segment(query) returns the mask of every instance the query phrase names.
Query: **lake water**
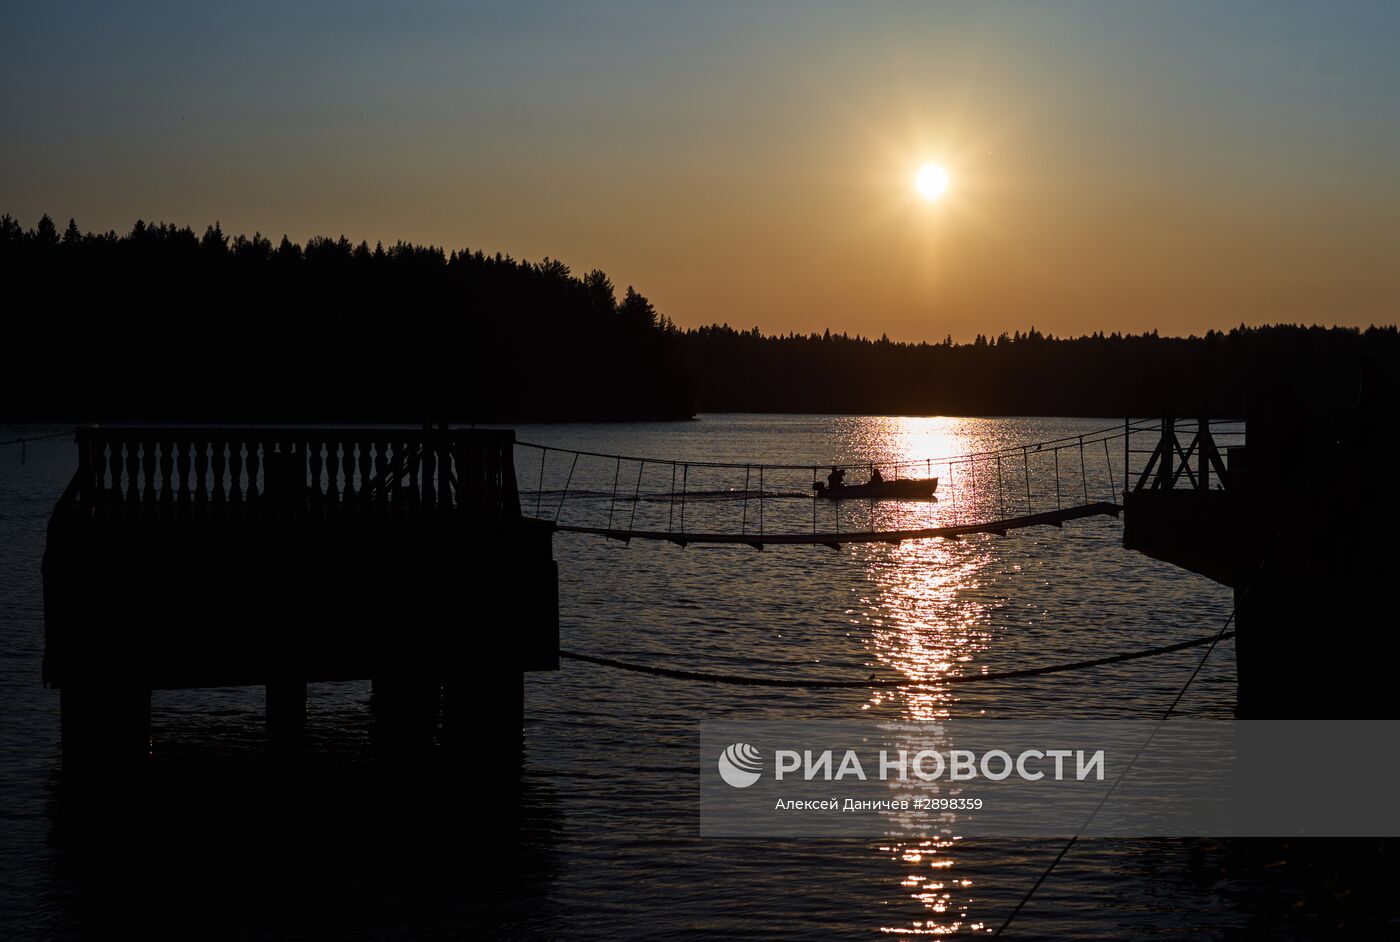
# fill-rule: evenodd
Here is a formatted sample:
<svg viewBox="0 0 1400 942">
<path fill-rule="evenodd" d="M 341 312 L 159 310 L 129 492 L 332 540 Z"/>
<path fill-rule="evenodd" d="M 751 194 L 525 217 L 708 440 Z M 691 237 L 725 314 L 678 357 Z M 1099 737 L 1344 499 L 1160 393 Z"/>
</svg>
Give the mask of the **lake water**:
<svg viewBox="0 0 1400 942">
<path fill-rule="evenodd" d="M 643 676 L 577 663 L 527 678 L 525 830 L 517 841 L 462 820 L 442 830 L 443 845 L 426 861 L 398 829 L 424 826 L 412 808 L 361 807 L 319 832 L 312 848 L 269 845 L 264 855 L 231 852 L 241 837 L 218 826 L 229 810 L 190 801 L 175 824 L 144 808 L 161 860 L 150 873 L 130 874 L 121 849 L 99 853 L 63 836 L 56 692 L 41 687 L 42 607 L 39 567 L 47 515 L 75 467 L 73 444 L 60 440 L 0 449 L 0 554 L 3 708 L 0 936 L 70 939 L 103 936 L 115 923 L 143 935 L 169 938 L 366 937 L 656 938 L 691 933 L 726 938 L 814 939 L 985 933 L 998 924 L 1053 857 L 1059 843 L 1027 840 L 841 841 L 702 840 L 698 834 L 698 727 L 707 718 L 798 719 L 1087 716 L 1142 719 L 1161 714 L 1195 666 L 1202 648 L 1083 672 L 962 687 L 818 690 L 728 687 Z M 1120 521 L 1104 517 L 1008 534 L 844 547 L 700 547 L 556 534 L 565 649 L 669 667 L 758 676 L 915 677 L 1024 668 L 1156 646 L 1215 633 L 1232 610 L 1228 588 L 1120 548 Z M 1286 882 L 1261 867 L 1254 877 L 1222 864 L 1230 849 L 1211 841 L 1088 840 L 1075 847 L 1014 925 L 1015 937 L 1204 938 L 1278 930 L 1288 911 Z M 518 438 L 546 446 L 671 459 L 812 464 L 939 457 L 1082 434 L 1114 424 L 1104 420 L 709 415 L 687 423 L 521 427 Z M 153 757 L 177 779 L 186 768 L 236 770 L 262 761 L 262 690 L 157 692 L 153 706 Z M 643 496 L 667 490 L 669 465 L 613 467 L 601 460 L 576 467 L 560 520 L 585 523 L 608 510 L 665 529 L 669 501 L 610 502 L 612 484 Z M 310 704 L 310 747 L 331 781 L 364 765 L 368 684 L 315 685 Z M 947 521 L 1004 496 L 984 481 L 980 494 L 943 472 L 939 502 L 874 511 L 881 526 Z M 1229 717 L 1234 711 L 1234 643 L 1220 644 L 1178 708 L 1184 716 Z M 715 472 L 714 481 L 695 481 L 690 527 L 756 526 L 757 503 L 722 499 L 736 472 Z M 517 454 L 523 505 L 552 516 L 563 492 L 564 458 L 523 449 Z M 810 473 L 763 480 L 766 532 L 810 524 Z M 1062 486 L 1108 500 L 1121 480 L 1121 454 L 1095 455 L 1082 469 L 1069 451 Z M 1054 506 L 1047 469 L 1036 464 L 1032 510 Z M 846 508 L 842 529 L 857 528 L 869 505 Z M 54 429 L 2 426 L 0 440 Z"/>
</svg>

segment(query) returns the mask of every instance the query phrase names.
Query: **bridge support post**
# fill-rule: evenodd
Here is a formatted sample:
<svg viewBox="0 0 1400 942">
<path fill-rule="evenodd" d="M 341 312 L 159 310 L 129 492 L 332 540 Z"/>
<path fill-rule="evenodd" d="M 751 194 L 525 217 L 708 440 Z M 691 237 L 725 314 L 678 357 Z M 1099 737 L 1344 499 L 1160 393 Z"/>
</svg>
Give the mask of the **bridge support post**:
<svg viewBox="0 0 1400 942">
<path fill-rule="evenodd" d="M 391 674 L 375 678 L 372 682 L 371 707 L 373 715 L 373 733 L 376 751 L 391 755 L 406 755 L 425 752 L 431 747 L 438 720 L 441 694 L 437 680 L 423 674 Z"/>
<path fill-rule="evenodd" d="M 453 678 L 444 685 L 443 708 L 443 736 L 445 745 L 453 752 L 454 761 L 489 767 L 503 774 L 518 769 L 524 759 L 524 672 L 515 669 L 503 676 L 487 679 Z"/>
<path fill-rule="evenodd" d="M 75 682 L 65 685 L 60 692 L 61 736 L 65 771 L 85 773 L 135 769 L 150 753 L 151 690 L 123 684 L 97 680 L 89 682 Z"/>
<path fill-rule="evenodd" d="M 268 738 L 275 752 L 295 752 L 300 750 L 304 744 L 306 717 L 307 684 L 305 680 L 288 678 L 270 682 L 266 689 L 266 713 Z"/>
<path fill-rule="evenodd" d="M 443 736 L 448 762 L 460 786 L 490 818 L 481 824 L 499 831 L 510 831 L 516 826 L 523 788 L 524 750 L 524 673 L 518 669 L 506 671 L 485 681 L 464 677 L 452 678 L 444 685 Z"/>
</svg>

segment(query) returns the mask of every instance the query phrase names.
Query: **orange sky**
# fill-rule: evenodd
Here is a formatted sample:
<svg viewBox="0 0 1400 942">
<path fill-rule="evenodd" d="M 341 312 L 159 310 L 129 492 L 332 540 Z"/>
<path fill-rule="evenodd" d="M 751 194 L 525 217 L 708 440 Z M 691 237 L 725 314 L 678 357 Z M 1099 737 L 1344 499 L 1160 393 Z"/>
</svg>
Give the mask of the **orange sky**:
<svg viewBox="0 0 1400 942">
<path fill-rule="evenodd" d="M 981 4 L 682 6 L 603 4 L 558 7 L 350 6 L 139 11 L 17 10 L 7 14 L 1 110 L 10 141 L 0 152 L 0 208 L 30 226 L 43 211 L 89 228 L 126 230 L 137 216 L 199 226 L 218 218 L 226 231 L 413 241 L 564 260 L 578 272 L 603 267 L 620 286 L 634 284 L 683 327 L 716 321 L 773 331 L 849 331 L 918 341 L 1028 328 L 1069 335 L 1095 330 L 1186 332 L 1258 322 L 1395 323 L 1400 275 L 1400 7 L 1355 3 L 1338 10 L 1284 4 L 995 6 Z M 912 177 L 925 160 L 946 165 L 953 183 L 937 204 L 918 199 Z"/>
</svg>

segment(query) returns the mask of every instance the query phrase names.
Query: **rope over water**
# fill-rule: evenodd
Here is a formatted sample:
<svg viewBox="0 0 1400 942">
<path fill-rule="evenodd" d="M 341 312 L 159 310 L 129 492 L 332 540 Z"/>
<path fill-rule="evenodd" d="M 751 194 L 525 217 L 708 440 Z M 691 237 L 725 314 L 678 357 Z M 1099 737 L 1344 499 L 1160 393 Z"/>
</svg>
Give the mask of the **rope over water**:
<svg viewBox="0 0 1400 942">
<path fill-rule="evenodd" d="M 1090 668 L 1163 655 L 1217 642 L 1235 635 L 1234 630 L 1218 634 L 1148 649 L 1075 662 L 1009 671 L 955 676 L 933 680 L 902 679 L 898 680 L 844 680 L 758 677 L 700 672 L 653 666 L 565 650 L 559 652 L 561 658 L 648 675 L 673 679 L 738 686 L 824 689 L 891 688 L 951 685 L 1017 679 Z"/>
<path fill-rule="evenodd" d="M 889 543 L 1005 531 L 1027 527 L 1063 525 L 1067 521 L 1120 512 L 1121 493 L 1131 490 L 1132 436 L 1168 430 L 1165 420 L 1127 420 L 1121 425 L 1054 439 L 941 457 L 805 464 L 690 460 L 593 452 L 515 441 L 524 476 L 536 489 L 519 494 L 536 520 L 552 524 L 557 532 L 593 535 L 619 541 L 648 540 L 680 544 L 736 544 L 762 549 L 777 545 L 825 546 L 836 549 L 847 543 Z M 1211 419 L 1203 424 L 1234 426 L 1239 420 Z M 1120 443 L 1122 456 L 1115 458 L 1110 443 Z M 1238 431 L 1221 428 L 1220 435 L 1239 435 Z"/>
<path fill-rule="evenodd" d="M 1246 585 L 1236 604 L 1216 635 L 1212 637 L 1192 672 L 1163 713 L 1158 723 L 1104 794 L 1076 833 L 1070 837 L 994 932 L 992 937 L 999 938 L 1004 934 L 1043 884 L 1075 845 L 1083 832 L 1098 814 L 1153 739 L 1161 724 L 1170 718 L 1220 641 L 1235 634 L 1230 628 L 1236 618 L 1240 602 L 1247 598 L 1258 577 L 1262 573 L 1279 541 L 1280 534 L 1276 533 L 1269 549 L 1260 561 L 1252 579 Z"/>
<path fill-rule="evenodd" d="M 21 449 L 21 464 L 27 464 L 27 444 L 31 442 L 47 441 L 70 437 L 74 434 L 71 430 L 51 434 L 20 437 L 9 440 L 0 441 L 0 446 L 19 445 Z"/>
<path fill-rule="evenodd" d="M 70 429 L 62 432 L 44 435 L 31 436 L 15 438 L 10 440 L 0 441 L 0 446 L 20 444 L 31 442 L 54 440 L 64 438 L 71 438 L 75 433 Z"/>
</svg>

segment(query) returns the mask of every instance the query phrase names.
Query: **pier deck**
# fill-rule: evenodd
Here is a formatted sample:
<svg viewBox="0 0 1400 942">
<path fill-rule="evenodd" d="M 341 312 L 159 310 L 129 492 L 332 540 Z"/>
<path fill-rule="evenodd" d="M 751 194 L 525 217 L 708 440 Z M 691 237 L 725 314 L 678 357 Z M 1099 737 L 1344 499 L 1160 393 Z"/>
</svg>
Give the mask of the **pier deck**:
<svg viewBox="0 0 1400 942">
<path fill-rule="evenodd" d="M 308 682 L 371 678 L 377 702 L 392 714 L 410 706 L 421 728 L 451 715 L 446 705 L 492 705 L 491 715 L 518 739 L 522 671 L 557 669 L 557 569 L 551 554 L 551 529 L 520 517 L 509 431 L 443 430 L 85 428 L 78 431 L 79 468 L 52 515 L 44 564 L 46 631 L 45 682 L 62 690 L 65 753 L 143 737 L 152 689 L 266 684 L 270 723 L 296 733 Z"/>
</svg>

